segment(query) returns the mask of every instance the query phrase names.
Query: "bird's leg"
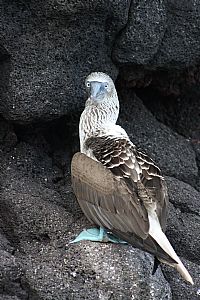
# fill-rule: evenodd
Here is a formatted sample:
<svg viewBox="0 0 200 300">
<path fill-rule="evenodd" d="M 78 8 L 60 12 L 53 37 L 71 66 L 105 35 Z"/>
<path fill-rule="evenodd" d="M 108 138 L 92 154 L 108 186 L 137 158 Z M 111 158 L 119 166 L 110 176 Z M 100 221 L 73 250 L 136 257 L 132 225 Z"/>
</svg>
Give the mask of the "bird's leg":
<svg viewBox="0 0 200 300">
<path fill-rule="evenodd" d="M 69 243 L 74 243 L 79 242 L 83 240 L 86 240 L 98 242 L 106 242 L 119 243 L 126 244 L 126 242 L 112 235 L 113 234 L 109 232 L 105 229 L 101 227 L 99 229 L 97 228 L 91 228 L 83 230 L 75 239 Z"/>
</svg>

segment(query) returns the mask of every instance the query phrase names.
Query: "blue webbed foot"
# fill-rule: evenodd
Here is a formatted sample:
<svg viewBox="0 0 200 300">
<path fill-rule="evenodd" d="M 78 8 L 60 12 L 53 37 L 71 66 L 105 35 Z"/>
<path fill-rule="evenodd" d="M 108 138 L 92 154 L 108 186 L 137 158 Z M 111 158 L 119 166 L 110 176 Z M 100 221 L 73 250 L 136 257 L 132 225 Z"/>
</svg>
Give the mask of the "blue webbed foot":
<svg viewBox="0 0 200 300">
<path fill-rule="evenodd" d="M 84 230 L 72 241 L 69 243 L 74 243 L 79 242 L 83 240 L 86 240 L 100 242 L 106 242 L 119 243 L 126 244 L 128 243 L 114 236 L 110 233 L 105 230 L 105 229 L 100 227 L 99 229 L 97 228 L 92 228 Z"/>
</svg>

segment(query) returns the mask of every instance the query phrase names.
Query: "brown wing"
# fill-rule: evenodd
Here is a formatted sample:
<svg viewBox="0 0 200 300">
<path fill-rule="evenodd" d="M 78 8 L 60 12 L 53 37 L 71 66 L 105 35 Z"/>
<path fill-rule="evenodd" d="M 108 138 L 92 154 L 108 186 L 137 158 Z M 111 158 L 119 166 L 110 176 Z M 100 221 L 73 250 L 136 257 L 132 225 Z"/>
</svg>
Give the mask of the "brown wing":
<svg viewBox="0 0 200 300">
<path fill-rule="evenodd" d="M 139 176 L 142 172 L 134 154 L 135 148 L 133 144 L 127 139 L 111 138 L 108 136 L 103 137 L 95 137 L 89 138 L 86 142 L 86 148 L 91 149 L 95 158 L 105 166 L 110 169 L 113 174 L 120 178 L 131 178 L 133 182 L 137 182 L 139 180 Z M 127 184 L 129 182 L 127 179 Z"/>
<path fill-rule="evenodd" d="M 113 175 L 111 171 L 101 164 L 81 153 L 76 153 L 72 160 L 71 168 L 73 188 L 80 206 L 84 213 L 91 223 L 94 223 L 100 226 L 108 229 L 121 238 L 127 241 L 136 247 L 147 251 L 166 261 L 173 262 L 172 260 L 148 234 L 149 224 L 146 210 L 136 191 L 133 188 L 130 194 L 130 189 L 123 180 Z"/>
<path fill-rule="evenodd" d="M 140 151 L 128 140 L 124 138 L 121 139 L 117 138 L 112 138 L 108 136 L 102 137 L 93 137 L 88 139 L 86 143 L 86 147 L 92 150 L 93 154 L 98 161 L 111 170 L 111 172 L 119 178 L 123 179 L 130 191 L 135 190 L 139 197 L 141 204 L 144 202 L 151 204 L 151 202 L 156 202 L 157 214 L 161 225 L 164 231 L 165 230 L 168 199 L 166 185 L 164 179 L 161 175 L 160 169 L 156 165 L 147 155 Z"/>
<path fill-rule="evenodd" d="M 77 153 L 73 156 L 71 168 L 73 188 L 79 203 L 85 215 L 91 222 L 108 229 L 112 231 L 114 229 L 124 232 L 134 232 L 144 240 L 148 235 L 149 225 L 147 212 L 143 204 L 140 200 L 135 190 L 130 191 L 130 190 L 125 183 L 110 172 L 106 167 L 92 159 L 88 158 L 85 154 Z"/>
</svg>

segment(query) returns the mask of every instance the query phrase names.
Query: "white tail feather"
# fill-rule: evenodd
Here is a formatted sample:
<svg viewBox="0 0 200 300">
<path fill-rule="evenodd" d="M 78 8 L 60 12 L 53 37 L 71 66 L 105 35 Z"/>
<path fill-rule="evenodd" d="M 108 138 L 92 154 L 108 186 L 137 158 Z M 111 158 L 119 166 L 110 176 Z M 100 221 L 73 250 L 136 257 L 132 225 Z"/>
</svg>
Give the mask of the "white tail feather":
<svg viewBox="0 0 200 300">
<path fill-rule="evenodd" d="M 171 264 L 172 266 L 176 268 L 178 272 L 182 275 L 184 279 L 192 284 L 194 284 L 192 278 L 187 270 L 175 252 L 169 241 L 166 236 L 162 230 L 156 213 L 153 211 L 148 210 L 149 223 L 150 223 L 149 233 L 164 251 L 172 258 L 178 263 L 176 264 Z"/>
</svg>

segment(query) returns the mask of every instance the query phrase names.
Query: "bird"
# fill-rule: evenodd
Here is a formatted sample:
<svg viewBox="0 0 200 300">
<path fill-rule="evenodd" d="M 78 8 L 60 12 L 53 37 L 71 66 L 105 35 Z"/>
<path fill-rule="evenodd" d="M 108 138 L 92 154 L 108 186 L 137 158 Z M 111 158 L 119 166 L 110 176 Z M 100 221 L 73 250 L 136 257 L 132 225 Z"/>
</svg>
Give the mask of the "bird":
<svg viewBox="0 0 200 300">
<path fill-rule="evenodd" d="M 144 152 L 136 147 L 131 141 L 127 133 L 121 126 L 116 124 L 119 116 L 119 102 L 117 92 L 113 81 L 110 76 L 102 72 L 93 72 L 85 79 L 85 84 L 88 96 L 85 106 L 80 118 L 79 127 L 80 151 L 74 154 L 71 164 L 71 170 L 72 186 L 80 207 L 88 220 L 97 227 L 85 230 L 73 241 L 89 240 L 102 242 L 127 243 L 144 251 L 151 253 L 155 258 L 154 273 L 159 263 L 164 263 L 173 267 L 178 271 L 187 282 L 194 284 L 193 280 L 189 273 L 177 255 L 165 234 L 169 199 L 165 180 L 159 168 L 151 158 Z"/>
</svg>

